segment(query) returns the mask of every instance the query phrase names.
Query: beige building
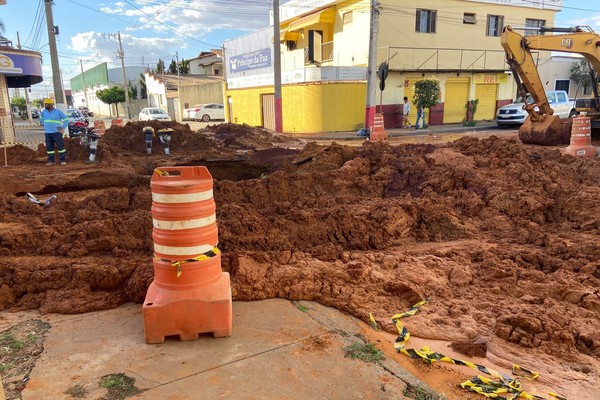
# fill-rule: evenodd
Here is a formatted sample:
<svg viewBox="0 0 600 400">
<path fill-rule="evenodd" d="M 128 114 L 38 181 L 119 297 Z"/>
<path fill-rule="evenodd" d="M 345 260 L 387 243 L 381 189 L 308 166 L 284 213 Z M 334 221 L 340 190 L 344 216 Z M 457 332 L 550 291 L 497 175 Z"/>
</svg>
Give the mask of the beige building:
<svg viewBox="0 0 600 400">
<path fill-rule="evenodd" d="M 222 103 L 223 99 L 223 83 L 222 76 L 209 75 L 173 74 L 164 74 L 154 73 L 147 71 L 145 77 L 147 92 L 147 107 L 157 107 L 163 109 L 171 116 L 173 120 L 182 121 L 183 109 L 187 108 L 194 104 L 213 103 Z"/>
<path fill-rule="evenodd" d="M 562 7 L 562 0 L 535 2 L 519 0 L 387 0 L 372 9 L 370 0 L 293 0 L 281 6 L 279 49 L 282 61 L 282 85 L 283 130 L 287 132 L 347 131 L 360 128 L 375 111 L 375 107 L 367 107 L 368 77 L 377 72 L 374 67 L 388 61 L 390 71 L 383 94 L 377 88 L 376 104 L 382 103 L 386 127 L 398 127 L 401 123 L 403 97 L 413 98 L 415 81 L 433 76 L 439 80 L 441 89 L 441 103 L 432 109 L 428 123 L 433 124 L 461 122 L 466 116 L 466 105 L 469 100 L 479 99 L 479 107 L 474 119 L 493 119 L 496 108 L 513 100 L 516 89 L 499 40 L 504 25 L 533 28 L 523 33 L 536 33 L 535 28 L 541 26 L 554 26 L 555 13 Z M 273 127 L 273 27 L 225 42 L 226 108 L 230 121 Z M 369 41 L 372 16 L 377 21 L 376 58 L 369 69 Z M 550 52 L 533 52 L 536 59 L 550 58 Z M 414 122 L 414 111 L 410 119 Z"/>
</svg>

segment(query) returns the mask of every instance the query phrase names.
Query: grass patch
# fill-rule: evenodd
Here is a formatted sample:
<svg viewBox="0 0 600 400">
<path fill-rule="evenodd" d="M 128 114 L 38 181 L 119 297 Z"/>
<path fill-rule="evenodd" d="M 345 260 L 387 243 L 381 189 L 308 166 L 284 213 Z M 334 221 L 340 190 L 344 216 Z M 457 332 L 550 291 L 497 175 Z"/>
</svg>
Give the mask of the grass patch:
<svg viewBox="0 0 600 400">
<path fill-rule="evenodd" d="M 14 366 L 10 363 L 3 363 L 1 364 L 0 365 L 0 372 L 4 372 L 9 370 Z"/>
<path fill-rule="evenodd" d="M 78 384 L 72 387 L 65 391 L 66 392 L 64 393 L 69 395 L 73 398 L 78 399 L 84 398 L 87 396 L 88 392 L 83 386 Z"/>
<path fill-rule="evenodd" d="M 100 386 L 104 388 L 108 389 L 108 395 L 101 400 L 122 400 L 128 397 L 135 396 L 143 391 L 134 386 L 135 379 L 127 376 L 122 373 L 117 374 L 111 374 L 103 376 L 100 381 Z"/>
<path fill-rule="evenodd" d="M 367 362 L 371 362 L 378 363 L 382 360 L 383 356 L 383 352 L 379 350 L 372 344 L 368 342 L 367 343 L 359 342 L 354 342 L 354 343 L 344 348 L 347 357 L 355 359 L 359 359 Z"/>
<path fill-rule="evenodd" d="M 0 346 L 8 347 L 9 348 L 13 350 L 21 350 L 23 347 L 23 343 L 22 341 L 17 339 L 12 332 L 13 331 L 8 331 L 1 334 L 0 335 Z"/>
<path fill-rule="evenodd" d="M 412 386 L 409 386 L 404 390 L 403 395 L 408 398 L 410 398 L 416 400 L 433 400 L 435 399 L 433 395 L 432 395 L 427 391 L 421 388 Z"/>
<path fill-rule="evenodd" d="M 297 303 L 296 308 L 302 312 L 307 313 L 309 312 L 309 308 L 301 305 Z"/>
</svg>

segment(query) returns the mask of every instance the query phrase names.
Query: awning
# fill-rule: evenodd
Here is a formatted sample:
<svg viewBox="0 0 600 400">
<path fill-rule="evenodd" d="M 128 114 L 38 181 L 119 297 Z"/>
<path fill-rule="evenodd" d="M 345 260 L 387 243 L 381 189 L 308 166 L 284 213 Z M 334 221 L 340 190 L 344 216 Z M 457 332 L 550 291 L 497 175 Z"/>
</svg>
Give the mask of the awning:
<svg viewBox="0 0 600 400">
<path fill-rule="evenodd" d="M 286 41 L 295 41 L 295 42 L 299 41 L 300 37 L 300 33 L 298 32 L 291 32 L 287 30 L 281 30 L 280 33 L 280 40 L 281 42 Z"/>
<path fill-rule="evenodd" d="M 334 7 L 330 7 L 313 14 L 303 17 L 298 20 L 291 22 L 288 28 L 289 31 L 293 31 L 305 28 L 306 27 L 320 23 L 324 23 L 333 24 L 335 21 L 335 11 Z"/>
</svg>

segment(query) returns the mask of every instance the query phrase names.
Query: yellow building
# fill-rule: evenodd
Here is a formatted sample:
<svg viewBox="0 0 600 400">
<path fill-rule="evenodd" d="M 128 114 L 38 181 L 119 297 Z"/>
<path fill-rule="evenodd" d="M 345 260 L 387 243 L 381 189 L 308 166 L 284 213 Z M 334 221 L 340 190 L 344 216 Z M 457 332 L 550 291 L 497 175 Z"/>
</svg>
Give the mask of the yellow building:
<svg viewBox="0 0 600 400">
<path fill-rule="evenodd" d="M 382 103 L 386 127 L 400 127 L 403 97 L 412 98 L 415 82 L 423 78 L 435 77 L 440 81 L 441 103 L 430 111 L 429 124 L 461 122 L 465 117 L 467 100 L 478 99 L 480 104 L 474 119 L 492 119 L 498 107 L 511 101 L 515 93 L 514 82 L 509 72 L 500 42 L 502 27 L 506 25 L 526 27 L 553 26 L 555 14 L 562 5 L 562 0 L 535 2 L 516 0 L 387 0 L 371 8 L 371 0 L 293 0 L 280 7 L 280 37 L 275 41 L 272 27 L 224 43 L 226 112 L 229 121 L 274 128 L 273 43 L 278 41 L 281 58 L 283 127 L 284 132 L 353 131 L 365 126 L 365 116 L 374 113 L 373 105 Z M 382 62 L 388 62 L 390 72 L 383 92 L 377 90 L 375 103 L 371 98 L 367 107 L 367 79 Z M 372 18 L 376 23 L 376 59 L 369 64 L 369 47 Z M 410 116 L 413 124 L 415 111 Z"/>
</svg>

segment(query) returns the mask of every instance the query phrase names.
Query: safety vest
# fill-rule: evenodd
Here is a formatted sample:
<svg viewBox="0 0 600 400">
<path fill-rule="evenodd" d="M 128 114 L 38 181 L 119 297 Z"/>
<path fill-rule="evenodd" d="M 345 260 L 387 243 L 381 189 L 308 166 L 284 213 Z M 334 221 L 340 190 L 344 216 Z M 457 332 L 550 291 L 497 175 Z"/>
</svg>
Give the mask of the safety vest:
<svg viewBox="0 0 600 400">
<path fill-rule="evenodd" d="M 61 127 L 64 129 L 68 126 L 69 118 L 60 110 L 55 108 L 51 112 L 46 109 L 42 110 L 40 117 L 40 122 L 43 124 L 45 133 L 53 133 L 57 132 L 59 127 Z"/>
</svg>

